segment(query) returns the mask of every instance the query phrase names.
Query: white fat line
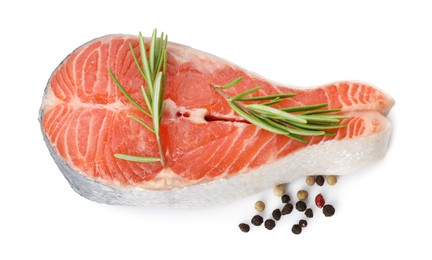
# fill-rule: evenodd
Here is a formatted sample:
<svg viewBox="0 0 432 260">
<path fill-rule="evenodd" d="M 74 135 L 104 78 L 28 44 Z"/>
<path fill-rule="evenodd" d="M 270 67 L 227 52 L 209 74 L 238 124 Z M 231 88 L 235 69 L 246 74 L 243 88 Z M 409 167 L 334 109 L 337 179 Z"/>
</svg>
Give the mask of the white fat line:
<svg viewBox="0 0 432 260">
<path fill-rule="evenodd" d="M 64 96 L 64 98 L 66 98 L 68 97 L 68 93 L 65 92 L 67 91 L 71 92 L 70 91 L 67 86 L 69 86 L 68 85 L 61 72 L 59 71 L 58 71 L 53 79 L 55 80 L 57 84 L 57 88 L 56 88 L 60 93 L 58 94 Z M 50 81 L 50 89 L 52 89 L 52 87 L 51 87 L 53 83 L 54 82 Z M 58 96 L 53 93 L 53 94 L 56 98 Z M 65 86 L 65 88 L 61 87 L 64 86 Z"/>
<path fill-rule="evenodd" d="M 111 52 L 112 45 L 112 41 L 108 41 L 107 54 L 108 58 L 107 63 L 109 69 L 113 69 L 111 68 L 110 67 L 110 63 L 111 57 L 109 55 Z M 108 89 L 112 89 L 116 88 L 115 84 L 111 78 L 110 76 L 109 79 L 107 83 L 108 85 Z M 115 100 L 119 101 L 118 91 L 114 91 L 115 96 Z"/>
<path fill-rule="evenodd" d="M 84 112 L 85 111 L 80 111 L 80 113 L 77 117 L 77 124 L 75 126 L 75 138 L 74 138 L 76 143 L 77 155 L 78 158 L 82 159 L 84 157 L 81 154 L 79 146 L 79 142 L 78 138 L 79 134 L 78 127 L 80 120 L 81 122 L 81 117 L 83 116 Z M 88 147 L 88 140 L 87 142 L 86 141 Z M 87 153 L 87 148 L 86 151 Z M 88 139 L 88 136 L 87 137 Z"/>
<path fill-rule="evenodd" d="M 78 52 L 78 55 L 76 55 L 72 65 L 73 65 L 74 76 L 75 82 L 75 92 L 76 92 L 73 96 L 77 95 L 78 91 L 77 90 L 79 86 L 79 84 L 77 74 L 77 63 L 80 58 L 83 54 L 89 47 L 90 45 L 83 47 L 81 51 Z M 85 74 L 83 73 L 82 72 L 81 79 L 81 85 L 83 85 L 84 80 L 83 78 Z"/>
<path fill-rule="evenodd" d="M 337 97 L 340 103 L 342 108 L 344 108 L 348 106 L 343 100 L 341 96 L 341 94 L 339 90 L 339 89 L 341 86 L 340 87 L 340 83 L 339 81 L 336 85 L 337 95 Z M 349 88 L 348 89 L 349 91 Z"/>
<path fill-rule="evenodd" d="M 360 87 L 361 89 L 360 84 L 358 84 L 356 89 L 355 90 L 351 95 L 351 99 L 353 104 L 353 106 L 358 104 L 359 103 L 358 98 L 358 94 Z"/>
<path fill-rule="evenodd" d="M 62 134 L 60 134 L 63 129 L 64 128 L 65 128 L 67 124 L 63 123 L 66 121 L 70 118 L 72 113 L 69 112 L 69 108 L 67 108 L 68 112 L 65 116 L 60 118 L 60 120 L 57 125 L 59 128 L 58 127 L 58 132 L 57 136 L 52 142 L 56 148 L 58 145 L 59 139 L 61 135 Z M 54 130 L 55 132 L 55 129 Z"/>
<path fill-rule="evenodd" d="M 239 150 L 239 152 L 235 158 L 233 159 L 231 164 L 227 166 L 225 172 L 218 176 L 220 177 L 227 176 L 229 172 L 229 171 L 232 167 L 232 166 L 236 161 L 240 155 L 245 149 L 246 145 L 247 147 L 247 142 L 245 147 L 244 145 L 243 148 L 240 152 Z M 253 138 L 252 137 L 255 135 L 250 135 L 252 136 L 247 139 Z M 230 148 L 230 150 L 233 149 L 234 145 Z M 244 127 L 242 131 L 243 133 L 244 129 Z M 245 143 L 245 141 L 242 142 Z M 255 131 L 256 133 L 256 130 Z"/>
<path fill-rule="evenodd" d="M 47 133 L 51 133 L 52 130 L 54 130 L 59 127 L 59 124 L 54 124 L 59 120 L 60 116 L 65 109 L 67 110 L 70 108 L 63 106 L 59 107 L 61 108 L 60 112 L 56 113 L 51 113 L 50 118 L 44 118 L 48 116 L 46 115 L 45 111 L 49 111 L 54 107 L 61 103 L 61 100 L 59 99 L 53 94 L 51 89 L 49 89 L 44 101 L 45 105 L 43 114 L 44 120 L 48 121 L 52 121 L 52 122 L 49 126 L 49 128 L 46 128 L 45 131 Z"/>
<path fill-rule="evenodd" d="M 248 146 L 255 138 L 256 140 L 257 133 L 260 129 L 259 127 L 255 127 L 255 131 L 254 132 L 250 137 L 243 141 L 243 143 L 246 145 L 243 145 L 243 149 L 239 151 L 239 152 L 235 158 L 234 159 L 232 164 L 228 167 L 227 167 L 226 171 L 228 174 L 233 165 L 237 160 L 239 157 Z M 242 169 L 238 171 L 239 172 L 243 171 L 242 170 Z"/>
<path fill-rule="evenodd" d="M 285 93 L 281 91 L 281 88 L 283 88 L 272 83 L 269 83 L 274 90 L 276 90 L 277 94 L 282 94 Z"/>
<path fill-rule="evenodd" d="M 121 46 L 117 51 L 116 55 L 116 59 L 121 57 L 119 57 L 122 52 L 124 48 L 128 48 L 126 50 L 126 55 L 122 55 L 121 60 L 120 72 L 126 71 L 130 72 L 127 70 L 125 70 L 126 61 L 128 56 L 130 53 L 129 47 L 127 43 L 127 40 L 123 39 L 122 45 Z"/>
<path fill-rule="evenodd" d="M 354 138 L 354 132 L 356 124 L 361 120 L 357 117 L 356 117 L 349 123 L 351 124 L 347 125 L 347 131 L 345 139 L 346 138 L 351 138 L 351 134 Z"/>
<path fill-rule="evenodd" d="M 90 129 L 90 135 L 92 135 L 92 139 L 96 137 L 96 147 L 94 156 L 95 160 L 95 167 L 98 167 L 100 163 L 99 156 L 103 156 L 104 154 L 105 153 L 100 153 L 97 151 L 102 151 L 101 146 L 104 147 L 105 145 L 102 140 L 103 140 L 102 135 L 99 133 L 103 132 L 103 129 L 106 128 L 107 114 L 105 113 L 104 117 L 100 126 L 98 126 L 98 127 L 100 131 L 98 132 L 94 132 L 93 129 L 95 126 L 93 120 Z M 104 171 L 101 167 L 100 171 L 97 171 L 99 174 L 100 177 Z M 113 120 L 115 120 L 114 115 L 113 116 Z M 121 173 L 116 173 L 119 174 L 123 174 Z M 95 173 L 93 174 L 96 174 L 96 170 Z"/>
<path fill-rule="evenodd" d="M 96 79 L 93 86 L 97 85 L 98 79 L 100 79 L 101 78 L 103 74 L 101 73 L 105 73 L 108 74 L 108 68 L 106 72 L 102 72 L 102 66 L 103 68 L 102 61 L 102 56 L 103 56 L 102 52 L 102 48 L 105 43 L 101 43 L 101 46 L 97 49 L 98 57 L 97 63 L 97 68 Z M 107 97 L 110 97 L 112 94 L 112 88 L 108 87 Z M 112 81 L 110 77 L 108 75 L 108 80 L 106 81 Z M 110 53 L 107 53 L 107 57 L 109 54 Z M 93 88 L 94 90 L 94 87 Z"/>
<path fill-rule="evenodd" d="M 278 150 L 277 155 L 279 155 L 282 151 L 286 149 L 286 147 L 290 146 L 293 141 L 294 140 L 288 137 L 285 137 L 289 139 L 285 145 L 281 148 Z"/>
<path fill-rule="evenodd" d="M 237 128 L 238 129 L 240 129 L 236 139 L 232 144 L 231 146 L 226 153 L 227 154 L 229 155 L 231 151 L 233 148 L 234 146 L 235 148 L 235 143 L 237 142 L 239 135 L 240 137 L 243 132 L 244 132 L 245 126 L 242 126 Z M 220 167 L 219 166 L 223 160 L 219 162 L 214 168 Z M 226 175 L 227 174 L 226 170 L 225 173 L 223 173 L 220 175 L 217 176 L 219 177 L 223 175 Z M 227 167 L 227 169 L 232 165 L 232 164 Z M 226 155 L 225 156 L 226 158 Z"/>
<path fill-rule="evenodd" d="M 331 101 L 329 96 L 327 92 L 327 89 L 331 86 L 333 85 L 328 85 L 330 86 L 326 86 L 322 88 L 327 100 L 328 105 L 327 106 L 328 108 L 332 107 Z"/>
<path fill-rule="evenodd" d="M 350 138 L 350 133 L 351 133 L 350 129 L 350 125 L 354 125 L 352 124 L 356 125 L 354 124 L 360 119 L 356 117 L 352 120 L 351 119 L 349 123 L 346 127 L 346 133 L 345 138 Z"/>
<path fill-rule="evenodd" d="M 354 104 L 352 100 L 351 91 L 354 87 L 354 86 L 353 82 L 349 82 L 348 84 L 349 84 L 347 93 L 347 97 L 349 101 L 351 104 L 348 106 L 353 106 Z"/>
<path fill-rule="evenodd" d="M 359 84 L 359 85 L 356 92 L 356 96 L 357 104 L 364 104 L 361 100 L 360 96 L 363 88 L 363 85 Z"/>
<path fill-rule="evenodd" d="M 99 48 L 94 50 L 88 55 L 83 63 L 82 73 L 84 78 L 83 79 L 82 89 L 84 94 L 87 96 L 87 95 L 95 92 L 96 83 L 98 82 L 98 73 L 95 74 L 96 79 L 95 79 L 91 85 L 91 89 L 90 93 L 87 93 L 86 88 L 87 83 L 84 76 L 87 73 L 84 73 L 86 68 L 88 64 L 92 64 L 94 60 L 90 60 L 90 58 L 93 54 L 98 53 L 98 50 L 100 47 Z"/>
<path fill-rule="evenodd" d="M 68 141 L 67 143 L 69 133 L 71 130 L 71 123 L 73 119 L 73 117 L 70 117 L 69 123 L 67 124 L 67 128 L 65 130 L 65 134 L 63 136 L 64 141 L 65 155 L 67 160 L 65 161 L 69 161 L 72 165 L 73 163 L 72 159 L 69 153 L 69 148 Z"/>
<path fill-rule="evenodd" d="M 203 164 L 208 164 L 211 159 L 213 159 L 218 152 L 226 141 L 228 140 L 229 134 L 224 137 L 222 142 L 221 145 L 219 145 L 212 155 L 212 156 L 208 158 L 206 162 Z M 220 140 L 219 138 L 214 140 L 210 143 L 212 144 L 214 144 L 219 140 Z"/>
<path fill-rule="evenodd" d="M 69 77 L 75 81 L 70 83 L 74 83 L 75 87 L 76 87 L 77 85 L 77 81 L 76 64 L 79 57 L 80 56 L 82 55 L 82 52 L 78 52 L 77 56 L 76 54 L 74 58 L 74 59 L 70 61 L 67 61 L 64 63 L 66 71 L 67 69 L 66 63 L 70 62 L 71 64 L 72 73 L 72 77 Z M 75 96 L 75 95 L 71 89 L 71 97 Z M 75 92 L 76 92 L 76 88 L 75 88 Z"/>
<path fill-rule="evenodd" d="M 277 135 L 272 135 L 272 137 L 267 140 L 255 154 L 249 162 L 243 169 L 248 169 L 249 166 L 255 159 L 265 146 L 266 147 L 276 136 Z"/>
<path fill-rule="evenodd" d="M 360 119 L 359 117 L 360 127 L 363 127 L 364 129 L 362 133 L 359 133 L 363 136 L 364 135 L 371 133 L 371 132 L 368 133 L 368 129 L 371 129 L 367 126 L 369 126 L 369 124 L 373 121 L 369 120 L 369 117 L 364 117 L 363 115 Z M 367 118 L 368 120 L 365 119 Z M 381 122 L 380 123 L 381 125 Z"/>
<path fill-rule="evenodd" d="M 64 72 L 65 70 L 66 78 L 68 80 L 64 81 L 65 85 L 64 86 L 66 90 L 69 95 L 69 97 L 73 97 L 75 95 L 72 88 L 69 86 L 73 86 L 76 85 L 76 79 L 72 77 L 74 76 L 69 72 L 68 65 L 66 65 L 70 63 L 66 63 L 63 70 Z M 69 66 L 71 66 L 70 64 Z M 63 77 L 62 78 L 63 80 Z"/>
<path fill-rule="evenodd" d="M 356 83 L 350 82 L 350 89 L 348 93 L 349 98 L 351 102 L 351 106 L 355 106 L 353 105 L 357 104 L 355 96 L 359 87 L 360 86 L 358 86 L 354 93 L 353 91 L 355 87 L 355 85 L 353 85 L 358 83 Z"/>
</svg>

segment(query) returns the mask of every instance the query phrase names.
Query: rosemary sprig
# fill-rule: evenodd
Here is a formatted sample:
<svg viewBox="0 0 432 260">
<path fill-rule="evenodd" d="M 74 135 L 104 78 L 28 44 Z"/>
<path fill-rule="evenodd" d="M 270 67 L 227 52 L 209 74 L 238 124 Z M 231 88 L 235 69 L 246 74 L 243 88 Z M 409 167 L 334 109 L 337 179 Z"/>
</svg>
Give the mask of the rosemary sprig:
<svg viewBox="0 0 432 260">
<path fill-rule="evenodd" d="M 295 93 L 289 93 L 248 97 L 247 96 L 258 91 L 261 87 L 254 87 L 232 97 L 229 96 L 222 90 L 233 87 L 241 81 L 243 77 L 240 77 L 227 84 L 223 85 L 219 85 L 211 84 L 210 86 L 219 94 L 226 99 L 232 109 L 249 122 L 272 133 L 284 135 L 298 141 L 307 142 L 306 136 L 317 136 L 321 135 L 334 137 L 335 133 L 327 131 L 346 127 L 340 121 L 349 117 L 341 115 L 333 114 L 341 110 L 335 109 L 320 110 L 321 108 L 328 107 L 328 103 L 282 108 L 278 109 L 270 106 L 282 102 L 282 99 L 287 98 L 294 97 Z M 262 100 L 270 100 L 263 103 L 244 104 L 242 101 L 260 101 Z"/>
<path fill-rule="evenodd" d="M 114 154 L 115 158 L 136 162 L 159 162 L 164 166 L 166 162 L 162 147 L 159 133 L 162 116 L 165 106 L 163 99 L 165 90 L 167 56 L 166 52 L 167 42 L 167 36 L 162 33 L 160 37 L 157 37 L 157 32 L 155 28 L 151 37 L 148 58 L 147 55 L 143 36 L 139 32 L 139 45 L 141 64 L 134 51 L 131 42 L 129 45 L 130 51 L 134 61 L 141 75 L 146 82 L 147 88 L 140 86 L 141 91 L 147 110 L 142 107 L 139 103 L 130 96 L 118 80 L 112 71 L 108 69 L 109 74 L 115 84 L 127 99 L 145 115 L 151 117 L 152 121 L 152 126 L 144 122 L 144 120 L 134 115 L 127 116 L 145 127 L 150 131 L 155 134 L 160 156 L 159 158 L 136 155 L 120 154 Z"/>
</svg>

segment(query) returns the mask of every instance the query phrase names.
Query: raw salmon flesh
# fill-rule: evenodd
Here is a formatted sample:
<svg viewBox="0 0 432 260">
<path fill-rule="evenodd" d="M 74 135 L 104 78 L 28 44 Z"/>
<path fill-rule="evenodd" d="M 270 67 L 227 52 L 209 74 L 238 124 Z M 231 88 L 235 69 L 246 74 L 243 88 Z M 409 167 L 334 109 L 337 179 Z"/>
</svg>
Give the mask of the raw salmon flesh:
<svg viewBox="0 0 432 260">
<path fill-rule="evenodd" d="M 75 191 L 86 198 L 102 203 L 126 205 L 162 205 L 176 207 L 189 207 L 228 202 L 269 188 L 276 184 L 289 182 L 300 176 L 323 174 L 346 174 L 385 156 L 391 131 L 391 125 L 385 116 L 395 103 L 387 94 L 365 83 L 344 81 L 313 88 L 298 89 L 272 82 L 215 56 L 179 44 L 169 43 L 167 49 L 168 59 L 165 98 L 166 106 L 161 125 L 161 136 L 166 162 L 164 167 L 159 162 L 149 163 L 131 162 L 115 158 L 113 154 L 120 153 L 158 157 L 159 153 L 153 133 L 127 116 L 132 114 L 142 118 L 151 126 L 151 119 L 146 117 L 127 100 L 115 85 L 108 73 L 108 67 L 112 70 L 125 88 L 136 101 L 144 102 L 139 87 L 145 83 L 134 63 L 128 44 L 133 44 L 135 53 L 139 54 L 138 37 L 125 35 L 108 35 L 85 44 L 74 51 L 56 68 L 49 80 L 45 90 L 39 118 L 44 138 L 50 152 L 61 171 Z M 233 111 L 225 99 L 211 89 L 210 84 L 225 84 L 240 76 L 244 78 L 237 86 L 226 90 L 227 95 L 234 95 L 256 86 L 262 87 L 256 95 L 266 95 L 280 93 L 296 93 L 295 97 L 285 99 L 273 107 L 282 107 L 324 103 L 328 103 L 330 108 L 341 109 L 341 113 L 350 117 L 342 122 L 348 127 L 339 129 L 334 137 L 324 136 L 308 137 L 308 143 L 301 142 L 263 130 L 247 122 Z"/>
</svg>

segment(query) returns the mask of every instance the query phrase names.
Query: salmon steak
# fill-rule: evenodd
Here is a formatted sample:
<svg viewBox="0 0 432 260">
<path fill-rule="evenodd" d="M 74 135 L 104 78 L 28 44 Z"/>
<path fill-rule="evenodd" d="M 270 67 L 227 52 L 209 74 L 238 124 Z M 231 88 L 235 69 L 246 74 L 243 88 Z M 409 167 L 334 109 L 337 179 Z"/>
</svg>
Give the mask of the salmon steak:
<svg viewBox="0 0 432 260">
<path fill-rule="evenodd" d="M 273 82 L 218 57 L 180 44 L 169 42 L 167 46 L 166 85 L 163 99 L 165 103 L 160 125 L 160 138 L 166 163 L 154 162 L 134 162 L 120 159 L 113 156 L 118 153 L 159 157 L 159 151 L 154 134 L 127 116 L 135 114 L 151 125 L 151 118 L 142 114 L 119 90 L 108 73 L 110 68 L 126 91 L 138 102 L 144 102 L 140 88 L 145 82 L 134 62 L 130 49 L 130 44 L 138 57 L 140 52 L 138 37 L 129 35 L 108 35 L 86 43 L 68 55 L 54 71 L 49 80 L 44 92 L 39 118 L 43 136 L 52 157 L 71 186 L 78 194 L 96 202 L 119 205 L 149 206 L 156 205 L 175 207 L 196 207 L 215 203 L 220 204 L 251 195 L 281 183 L 289 182 L 301 176 L 316 175 L 343 175 L 354 171 L 384 157 L 390 139 L 391 125 L 386 116 L 394 104 L 394 100 L 385 93 L 370 85 L 362 82 L 342 81 L 311 88 L 297 88 Z M 252 95 L 268 95 L 286 93 L 295 93 L 293 97 L 283 99 L 275 108 L 327 103 L 329 109 L 340 109 L 339 114 L 348 116 L 341 121 L 346 127 L 333 130 L 334 135 L 307 136 L 304 142 L 268 131 L 248 122 L 231 108 L 226 100 L 212 89 L 211 84 L 225 84 L 239 77 L 244 78 L 235 87 L 225 89 L 226 94 L 232 96 L 256 86 L 262 87 Z"/>
</svg>

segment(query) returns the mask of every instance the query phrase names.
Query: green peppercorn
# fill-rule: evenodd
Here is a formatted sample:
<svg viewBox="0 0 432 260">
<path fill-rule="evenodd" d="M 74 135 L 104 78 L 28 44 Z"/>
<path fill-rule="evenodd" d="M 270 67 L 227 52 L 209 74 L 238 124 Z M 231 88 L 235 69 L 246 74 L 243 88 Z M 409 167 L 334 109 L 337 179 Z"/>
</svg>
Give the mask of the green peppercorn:
<svg viewBox="0 0 432 260">
<path fill-rule="evenodd" d="M 287 203 L 282 209 L 281 213 L 282 215 L 286 215 L 291 213 L 293 209 L 293 204 L 289 203 Z"/>
<path fill-rule="evenodd" d="M 325 181 L 323 176 L 322 175 L 318 175 L 317 177 L 316 175 L 315 181 L 318 186 L 323 186 L 324 182 Z"/>
<path fill-rule="evenodd" d="M 313 218 L 313 212 L 311 208 L 307 208 L 309 209 L 306 209 L 305 214 L 305 216 L 309 218 Z"/>
<path fill-rule="evenodd" d="M 272 217 L 276 220 L 280 220 L 281 216 L 281 212 L 280 209 L 275 209 L 272 213 Z"/>
<path fill-rule="evenodd" d="M 302 228 L 299 224 L 295 224 L 294 226 L 293 224 L 292 231 L 295 235 L 296 233 L 296 235 L 301 233 L 302 232 Z"/>
<path fill-rule="evenodd" d="M 290 196 L 287 194 L 285 194 L 281 197 L 282 203 L 288 203 L 290 200 Z"/>
<path fill-rule="evenodd" d="M 299 221 L 299 224 L 302 228 L 307 227 L 308 224 L 306 220 L 302 219 Z"/>
<path fill-rule="evenodd" d="M 330 217 L 334 215 L 335 213 L 335 209 L 332 205 L 328 204 L 326 205 L 324 205 L 323 209 L 323 213 L 326 217 Z"/>
<path fill-rule="evenodd" d="M 251 220 L 251 223 L 255 226 L 260 226 L 263 222 L 263 218 L 259 215 L 255 215 Z"/>
<path fill-rule="evenodd" d="M 240 225 L 239 223 L 239 227 L 241 231 L 246 233 L 250 231 L 250 227 L 249 225 L 245 223 L 241 223 Z"/>
<path fill-rule="evenodd" d="M 276 225 L 274 220 L 272 219 L 267 219 L 264 223 L 265 228 L 269 229 L 267 230 L 272 230 L 275 226 Z"/>
<path fill-rule="evenodd" d="M 305 202 L 303 201 L 298 201 L 296 204 L 296 209 L 301 212 L 304 212 L 306 210 L 307 206 Z"/>
</svg>

